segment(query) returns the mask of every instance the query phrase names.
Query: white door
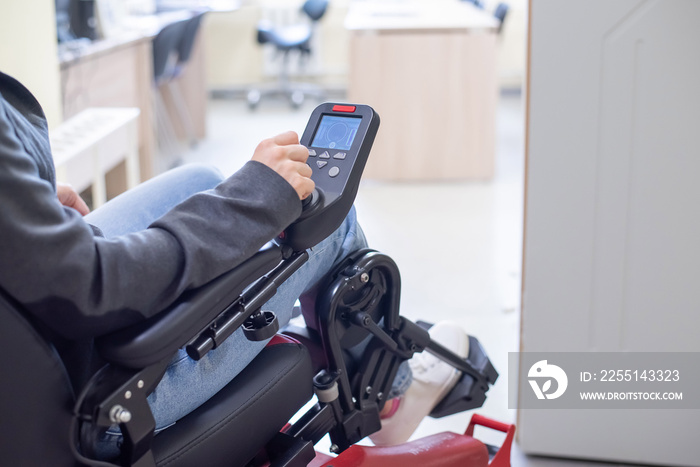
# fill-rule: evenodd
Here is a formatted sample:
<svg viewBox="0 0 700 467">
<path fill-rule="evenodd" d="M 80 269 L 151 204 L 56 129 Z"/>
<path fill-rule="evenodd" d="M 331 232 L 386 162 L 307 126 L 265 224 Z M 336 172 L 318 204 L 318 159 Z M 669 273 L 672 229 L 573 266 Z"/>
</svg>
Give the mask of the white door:
<svg viewBox="0 0 700 467">
<path fill-rule="evenodd" d="M 531 0 L 525 226 L 522 333 L 522 351 L 619 351 L 700 352 L 700 0 Z M 665 465 L 700 465 L 700 410 L 519 410 L 519 443 L 526 453 Z"/>
</svg>

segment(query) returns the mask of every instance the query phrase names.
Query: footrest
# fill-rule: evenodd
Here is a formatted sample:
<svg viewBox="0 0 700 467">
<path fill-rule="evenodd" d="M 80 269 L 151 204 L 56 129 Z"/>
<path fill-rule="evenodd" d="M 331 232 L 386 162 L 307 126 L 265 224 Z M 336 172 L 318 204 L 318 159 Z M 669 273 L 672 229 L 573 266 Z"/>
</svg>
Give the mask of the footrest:
<svg viewBox="0 0 700 467">
<path fill-rule="evenodd" d="M 476 408 L 481 407 L 486 399 L 486 394 L 490 385 L 494 384 L 498 376 L 498 372 L 494 368 L 479 341 L 474 336 L 469 336 L 469 352 L 467 360 L 471 365 L 486 377 L 487 385 L 481 385 L 471 376 L 467 374 L 463 374 L 459 381 L 455 386 L 430 413 L 431 417 L 438 418 Z"/>
</svg>

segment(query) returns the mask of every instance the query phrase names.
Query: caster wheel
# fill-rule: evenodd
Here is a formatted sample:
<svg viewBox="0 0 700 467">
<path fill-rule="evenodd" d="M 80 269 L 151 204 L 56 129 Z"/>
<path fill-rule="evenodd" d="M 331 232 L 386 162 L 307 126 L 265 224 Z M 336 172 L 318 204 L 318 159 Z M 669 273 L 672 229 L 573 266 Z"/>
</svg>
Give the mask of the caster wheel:
<svg viewBox="0 0 700 467">
<path fill-rule="evenodd" d="M 248 92 L 247 97 L 248 106 L 250 110 L 255 110 L 257 107 L 261 99 L 261 95 L 260 91 L 256 90 L 252 90 Z"/>
<path fill-rule="evenodd" d="M 291 104 L 294 109 L 296 109 L 300 108 L 304 101 L 304 96 L 303 92 L 299 91 L 295 91 L 291 94 L 290 98 Z"/>
</svg>

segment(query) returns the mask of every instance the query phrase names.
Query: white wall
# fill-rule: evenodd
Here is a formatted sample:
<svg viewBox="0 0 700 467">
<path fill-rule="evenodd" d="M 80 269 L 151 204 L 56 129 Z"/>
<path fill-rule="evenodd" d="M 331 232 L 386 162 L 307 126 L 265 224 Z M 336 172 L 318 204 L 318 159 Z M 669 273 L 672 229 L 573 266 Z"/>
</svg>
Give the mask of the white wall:
<svg viewBox="0 0 700 467">
<path fill-rule="evenodd" d="M 37 98 L 44 110 L 51 126 L 57 125 L 62 119 L 59 65 L 58 66 L 54 0 L 3 0 L 0 4 L 0 70 L 14 77 L 24 84 Z"/>
</svg>

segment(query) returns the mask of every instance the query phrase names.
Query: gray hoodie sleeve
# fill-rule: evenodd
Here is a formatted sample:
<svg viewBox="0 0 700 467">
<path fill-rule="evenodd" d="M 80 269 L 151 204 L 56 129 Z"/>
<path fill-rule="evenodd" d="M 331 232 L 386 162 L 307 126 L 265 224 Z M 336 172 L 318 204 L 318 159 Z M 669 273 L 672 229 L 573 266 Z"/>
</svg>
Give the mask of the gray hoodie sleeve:
<svg viewBox="0 0 700 467">
<path fill-rule="evenodd" d="M 76 211 L 60 205 L 51 184 L 39 177 L 36 164 L 5 117 L 0 108 L 0 286 L 25 306 L 30 313 L 65 337 L 74 338 L 96 336 L 151 316 L 172 303 L 183 291 L 204 284 L 241 263 L 288 226 L 301 213 L 301 202 L 292 187 L 279 175 L 261 163 L 250 161 L 241 170 L 212 190 L 198 194 L 180 204 L 144 231 L 111 239 L 95 237 L 91 229 Z"/>
</svg>

